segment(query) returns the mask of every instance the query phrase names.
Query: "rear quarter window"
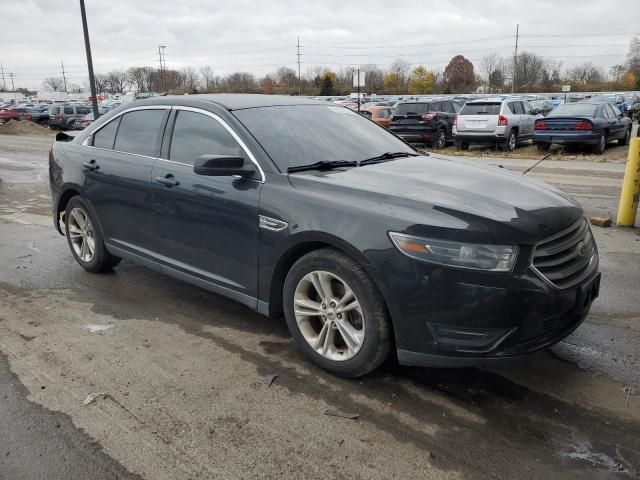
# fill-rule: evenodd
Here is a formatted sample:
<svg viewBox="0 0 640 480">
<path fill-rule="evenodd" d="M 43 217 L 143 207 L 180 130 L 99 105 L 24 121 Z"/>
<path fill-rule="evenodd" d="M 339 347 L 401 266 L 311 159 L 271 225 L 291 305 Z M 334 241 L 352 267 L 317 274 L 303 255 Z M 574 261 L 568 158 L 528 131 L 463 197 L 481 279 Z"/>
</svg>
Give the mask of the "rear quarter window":
<svg viewBox="0 0 640 480">
<path fill-rule="evenodd" d="M 64 114 L 73 114 L 74 112 L 74 111 L 73 107 L 64 107 Z"/>
<path fill-rule="evenodd" d="M 459 113 L 461 115 L 498 115 L 500 112 L 501 103 L 490 103 L 468 103 L 463 106 Z"/>
<path fill-rule="evenodd" d="M 49 112 L 51 115 L 55 115 L 59 114 L 60 108 L 58 107 L 50 107 Z"/>
</svg>

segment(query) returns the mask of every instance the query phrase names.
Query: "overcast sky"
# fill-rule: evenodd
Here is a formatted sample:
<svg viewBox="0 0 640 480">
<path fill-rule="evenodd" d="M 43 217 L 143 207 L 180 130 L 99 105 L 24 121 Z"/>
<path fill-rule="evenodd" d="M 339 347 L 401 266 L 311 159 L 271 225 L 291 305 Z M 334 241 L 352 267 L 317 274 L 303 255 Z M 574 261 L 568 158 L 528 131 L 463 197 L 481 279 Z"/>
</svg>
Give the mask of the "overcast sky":
<svg viewBox="0 0 640 480">
<path fill-rule="evenodd" d="M 351 65 L 374 63 L 384 66 L 397 58 L 435 70 L 442 70 L 454 54 L 462 53 L 477 65 L 485 52 L 496 51 L 505 56 L 513 55 L 516 24 L 520 23 L 520 48 L 562 61 L 565 67 L 590 60 L 608 71 L 611 66 L 623 62 L 632 36 L 640 32 L 640 0 L 402 0 L 313 0 L 86 0 L 95 70 L 101 72 L 138 65 L 158 66 L 158 45 L 165 45 L 167 68 L 212 66 L 218 75 L 240 70 L 261 75 L 284 65 L 296 68 L 296 41 L 300 35 L 302 72 L 315 65 L 324 65 L 335 70 Z M 14 72 L 16 87 L 39 88 L 44 77 L 60 76 L 60 60 L 64 61 L 68 82 L 82 84 L 87 74 L 78 0 L 0 0 L 0 60 L 6 72 Z"/>
</svg>

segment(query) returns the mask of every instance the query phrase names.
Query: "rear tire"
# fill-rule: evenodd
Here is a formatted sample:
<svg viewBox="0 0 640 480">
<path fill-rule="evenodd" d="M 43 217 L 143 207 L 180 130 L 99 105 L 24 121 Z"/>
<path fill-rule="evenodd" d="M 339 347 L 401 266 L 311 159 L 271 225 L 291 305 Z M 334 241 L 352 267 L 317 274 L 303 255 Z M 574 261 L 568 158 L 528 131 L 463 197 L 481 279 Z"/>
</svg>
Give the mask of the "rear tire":
<svg viewBox="0 0 640 480">
<path fill-rule="evenodd" d="M 623 146 L 628 145 L 630 140 L 631 134 L 631 126 L 626 132 L 624 137 L 618 140 L 618 144 L 621 146 Z"/>
<path fill-rule="evenodd" d="M 71 120 L 67 125 L 66 130 L 74 130 L 76 122 L 74 121 L 76 120 Z"/>
<path fill-rule="evenodd" d="M 87 271 L 94 273 L 109 271 L 121 261 L 120 257 L 113 256 L 107 251 L 101 234 L 95 219 L 91 214 L 86 202 L 79 196 L 74 196 L 67 204 L 64 217 L 65 233 L 71 252 L 78 264 Z"/>
<path fill-rule="evenodd" d="M 438 149 L 442 149 L 446 147 L 446 133 L 444 129 L 439 128 L 436 132 L 436 136 L 435 138 L 431 143 L 432 148 Z"/>
<path fill-rule="evenodd" d="M 515 130 L 511 130 L 507 139 L 504 144 L 504 150 L 510 152 L 514 151 L 517 145 L 517 133 Z"/>
<path fill-rule="evenodd" d="M 391 321 L 380 292 L 364 269 L 352 258 L 340 252 L 330 249 L 312 251 L 299 259 L 292 267 L 286 277 L 283 292 L 283 303 L 287 324 L 296 345 L 309 360 L 320 367 L 340 376 L 351 378 L 363 376 L 380 366 L 387 359 L 391 346 Z M 347 310 L 341 310 L 344 306 L 354 307 Z"/>
<path fill-rule="evenodd" d="M 599 140 L 598 144 L 594 145 L 593 150 L 593 152 L 599 155 L 603 154 L 606 148 L 607 142 L 607 138 L 605 134 L 602 134 L 599 139 Z"/>
</svg>

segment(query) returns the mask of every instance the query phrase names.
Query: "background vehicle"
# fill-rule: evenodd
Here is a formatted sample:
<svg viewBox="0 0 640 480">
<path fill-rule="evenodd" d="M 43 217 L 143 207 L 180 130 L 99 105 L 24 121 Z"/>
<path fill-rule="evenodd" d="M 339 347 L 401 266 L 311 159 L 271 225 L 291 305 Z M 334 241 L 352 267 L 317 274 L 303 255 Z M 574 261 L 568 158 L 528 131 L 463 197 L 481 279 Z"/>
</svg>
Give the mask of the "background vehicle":
<svg viewBox="0 0 640 480">
<path fill-rule="evenodd" d="M 49 108 L 49 125 L 54 128 L 58 128 L 62 130 L 73 130 L 76 124 L 83 117 L 89 113 L 88 107 L 78 104 L 63 104 L 61 105 L 54 105 Z"/>
<path fill-rule="evenodd" d="M 460 103 L 450 100 L 436 100 L 430 101 L 400 103 L 395 107 L 388 129 L 410 143 L 427 144 L 435 148 L 445 148 L 447 141 L 452 140 L 452 129 L 457 113 L 461 107 Z"/>
<path fill-rule="evenodd" d="M 547 100 L 534 100 L 529 102 L 532 107 L 540 113 L 545 116 L 547 116 L 549 112 L 555 108 L 551 101 Z"/>
<path fill-rule="evenodd" d="M 517 144 L 533 138 L 534 124 L 536 118 L 541 117 L 527 101 L 515 97 L 503 98 L 498 97 L 471 101 L 466 103 L 459 113 L 454 126 L 454 138 L 456 146 L 464 150 L 468 148 L 470 144 L 493 144 L 498 145 L 509 151 L 515 150 Z"/>
<path fill-rule="evenodd" d="M 392 114 L 391 107 L 387 106 L 372 106 L 360 111 L 376 123 L 388 129 L 390 123 Z"/>
<path fill-rule="evenodd" d="M 590 101 L 597 102 L 605 102 L 615 106 L 619 110 L 624 114 L 629 114 L 630 108 L 626 101 L 624 96 L 620 94 L 612 94 L 608 95 L 598 95 L 591 98 Z"/>
<path fill-rule="evenodd" d="M 44 109 L 35 107 L 33 108 L 29 108 L 25 113 L 21 115 L 21 120 L 25 120 L 40 124 L 47 124 L 49 120 L 49 116 L 48 109 Z"/>
<path fill-rule="evenodd" d="M 630 119 L 626 117 L 611 103 L 599 102 L 581 102 L 577 103 L 561 105 L 555 109 L 544 119 L 536 120 L 534 142 L 541 151 L 547 150 L 552 144 L 573 145 L 592 145 L 595 153 L 602 154 L 608 143 L 617 140 L 621 146 L 628 144 L 631 136 L 632 123 Z"/>
<path fill-rule="evenodd" d="M 94 115 L 93 113 L 89 113 L 83 117 L 76 123 L 75 128 L 77 130 L 82 130 L 89 126 L 94 120 Z"/>
<path fill-rule="evenodd" d="M 23 115 L 27 115 L 30 111 L 26 108 L 11 107 L 0 110 L 0 123 L 4 123 L 10 120 L 17 120 L 17 121 L 21 120 Z"/>
</svg>

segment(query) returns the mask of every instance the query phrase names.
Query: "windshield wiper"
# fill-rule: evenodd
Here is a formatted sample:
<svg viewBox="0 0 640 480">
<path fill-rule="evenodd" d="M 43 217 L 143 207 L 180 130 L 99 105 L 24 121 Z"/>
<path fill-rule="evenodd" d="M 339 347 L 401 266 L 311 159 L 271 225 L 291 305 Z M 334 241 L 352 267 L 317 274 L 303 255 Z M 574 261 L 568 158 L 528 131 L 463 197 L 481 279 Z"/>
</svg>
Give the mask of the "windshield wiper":
<svg viewBox="0 0 640 480">
<path fill-rule="evenodd" d="M 312 164 L 289 167 L 287 170 L 287 173 L 292 173 L 311 170 L 328 170 L 336 168 L 354 166 L 358 166 L 358 162 L 354 161 L 338 160 L 332 161 L 320 161 Z"/>
<path fill-rule="evenodd" d="M 359 162 L 359 166 L 377 163 L 389 160 L 400 157 L 413 156 L 421 156 L 417 153 L 407 152 L 386 152 L 381 155 L 363 160 Z"/>
</svg>

